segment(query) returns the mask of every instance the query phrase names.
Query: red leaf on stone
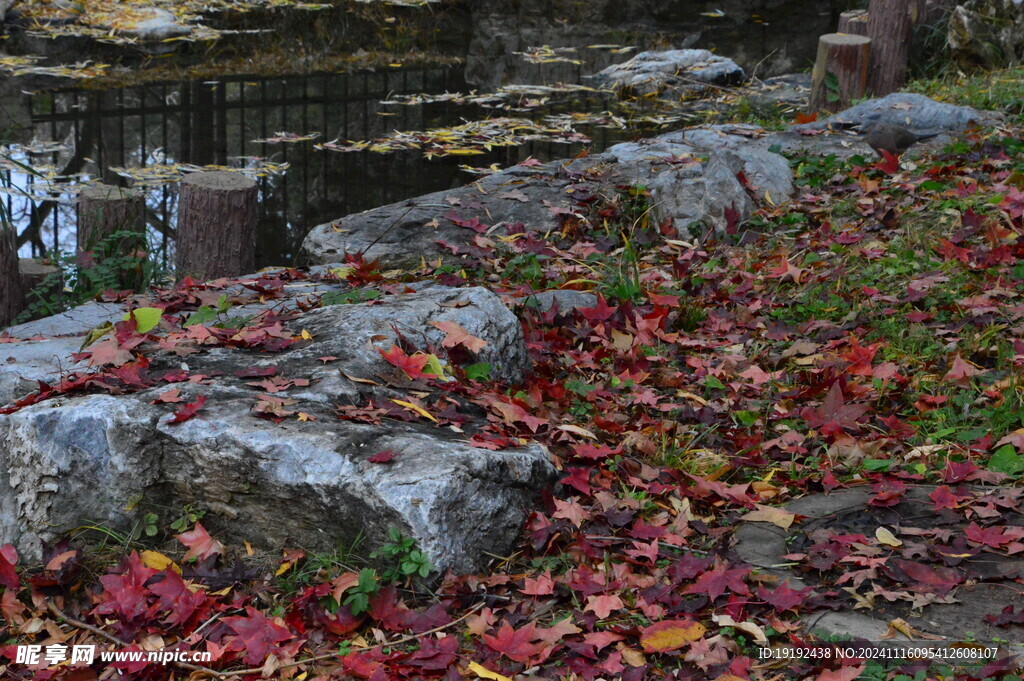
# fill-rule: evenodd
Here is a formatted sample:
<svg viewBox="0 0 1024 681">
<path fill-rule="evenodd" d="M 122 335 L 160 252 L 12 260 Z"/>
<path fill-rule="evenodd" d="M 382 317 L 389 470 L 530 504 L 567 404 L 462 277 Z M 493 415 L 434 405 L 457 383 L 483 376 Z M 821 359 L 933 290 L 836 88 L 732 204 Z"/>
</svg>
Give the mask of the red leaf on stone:
<svg viewBox="0 0 1024 681">
<path fill-rule="evenodd" d="M 934 568 L 924 564 L 901 559 L 894 559 L 893 564 L 913 580 L 912 590 L 928 593 L 934 593 L 943 596 L 963 581 L 963 577 L 952 569 L 939 566 Z"/>
<path fill-rule="evenodd" d="M 393 461 L 395 457 L 395 452 L 392 450 L 384 450 L 377 453 L 368 458 L 367 461 L 371 463 L 388 463 Z"/>
<path fill-rule="evenodd" d="M 185 404 L 180 408 L 175 413 L 168 421 L 168 423 L 179 423 L 187 421 L 194 417 L 206 402 L 206 397 L 200 394 L 194 402 Z"/>
<path fill-rule="evenodd" d="M 486 341 L 470 334 L 467 330 L 457 323 L 448 321 L 430 321 L 429 324 L 447 334 L 442 342 L 442 346 L 446 348 L 461 346 L 474 353 L 478 353 L 487 345 Z"/>
<path fill-rule="evenodd" d="M 429 360 L 428 356 L 424 354 L 419 354 L 412 356 L 407 355 L 404 350 L 393 344 L 391 348 L 388 352 L 378 348 L 378 351 L 387 362 L 400 369 L 405 373 L 410 380 L 416 380 L 424 375 L 423 370 Z"/>
</svg>

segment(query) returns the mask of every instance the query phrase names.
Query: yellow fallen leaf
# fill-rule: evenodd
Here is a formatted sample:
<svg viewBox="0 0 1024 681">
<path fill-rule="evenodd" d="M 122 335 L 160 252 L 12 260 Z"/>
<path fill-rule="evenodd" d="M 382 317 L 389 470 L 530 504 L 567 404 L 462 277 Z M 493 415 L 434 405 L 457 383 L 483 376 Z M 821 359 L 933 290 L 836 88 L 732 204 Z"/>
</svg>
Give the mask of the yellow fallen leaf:
<svg viewBox="0 0 1024 681">
<path fill-rule="evenodd" d="M 590 431 L 579 426 L 570 424 L 557 426 L 560 431 L 561 430 L 579 435 L 591 439 L 596 440 L 597 436 Z"/>
<path fill-rule="evenodd" d="M 767 522 L 775 525 L 783 529 L 787 529 L 792 525 L 796 514 L 779 508 L 761 505 L 757 505 L 757 510 L 751 512 L 741 517 L 741 520 L 749 522 Z"/>
<path fill-rule="evenodd" d="M 313 336 L 306 330 L 304 328 L 301 332 L 301 338 L 304 340 L 312 340 Z"/>
<path fill-rule="evenodd" d="M 631 648 L 623 648 L 620 652 L 623 660 L 626 664 L 632 667 L 640 667 L 646 665 L 646 657 L 641 651 Z"/>
<path fill-rule="evenodd" d="M 475 662 L 470 661 L 468 666 L 469 670 L 475 674 L 478 678 L 487 679 L 494 681 L 512 681 L 512 679 L 492 671 Z"/>
<path fill-rule="evenodd" d="M 731 617 L 727 615 L 713 615 L 712 620 L 721 627 L 731 627 L 739 630 L 752 636 L 755 642 L 760 645 L 768 645 L 769 641 L 763 630 L 758 626 L 751 622 L 737 622 Z"/>
<path fill-rule="evenodd" d="M 141 551 L 140 558 L 145 566 L 157 570 L 164 570 L 168 568 L 180 573 L 181 569 L 172 559 L 161 553 L 150 550 Z"/>
<path fill-rule="evenodd" d="M 392 402 L 415 412 L 436 423 L 438 423 L 437 419 L 427 411 L 421 407 L 410 402 L 394 399 L 392 399 Z"/>
<path fill-rule="evenodd" d="M 706 627 L 697 621 L 681 620 L 663 620 L 643 629 L 640 638 L 640 642 L 645 652 L 667 652 L 679 649 L 685 645 L 701 638 L 706 631 Z"/>
<path fill-rule="evenodd" d="M 897 538 L 895 536 L 891 531 L 883 527 L 878 527 L 875 532 L 875 536 L 879 543 L 892 547 L 897 547 L 902 546 L 903 542 Z"/>
</svg>

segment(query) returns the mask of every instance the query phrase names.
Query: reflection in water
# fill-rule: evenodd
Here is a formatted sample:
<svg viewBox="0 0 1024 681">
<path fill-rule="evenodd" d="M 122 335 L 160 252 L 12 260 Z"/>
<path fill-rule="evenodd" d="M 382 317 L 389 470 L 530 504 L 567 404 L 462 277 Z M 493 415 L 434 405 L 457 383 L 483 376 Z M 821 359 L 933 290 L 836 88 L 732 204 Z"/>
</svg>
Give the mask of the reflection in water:
<svg viewBox="0 0 1024 681">
<path fill-rule="evenodd" d="M 427 159 L 418 150 L 385 154 L 317 151 L 312 140 L 269 143 L 278 133 L 319 134 L 317 141 L 372 139 L 396 130 L 426 130 L 497 114 L 477 106 L 441 101 L 415 106 L 384 105 L 380 102 L 394 95 L 449 92 L 466 88 L 455 69 L 439 67 L 346 74 L 319 74 L 281 78 L 229 77 L 210 82 L 161 83 L 109 91 L 59 90 L 23 97 L 31 115 L 31 143 L 15 147 L 15 157 L 50 175 L 47 182 L 13 171 L 12 179 L 22 190 L 8 196 L 23 256 L 39 256 L 57 249 L 72 251 L 75 244 L 74 196 L 77 184 L 89 180 L 140 187 L 147 191 L 147 224 L 163 261 L 172 262 L 177 175 L 195 166 L 224 166 L 256 176 L 262 189 L 257 259 L 260 266 L 291 263 L 305 234 L 315 225 L 355 212 L 473 181 L 473 176 L 459 169 L 467 157 Z M 512 164 L 528 157 L 555 158 L 579 152 L 581 145 L 534 142 L 469 158 L 473 165 Z M 597 130 L 593 146 L 603 147 L 625 136 Z M 562 107 L 607 105 L 607 94 L 594 101 L 566 103 Z M 25 192 L 38 200 L 26 200 Z"/>
<path fill-rule="evenodd" d="M 9 197 L 17 223 L 23 255 L 39 255 L 57 247 L 68 251 L 74 247 L 74 183 L 95 178 L 111 184 L 149 185 L 134 168 L 179 164 L 216 165 L 247 169 L 260 176 L 262 204 L 257 256 L 261 264 L 289 262 L 306 231 L 317 223 L 450 184 L 459 171 L 436 163 L 433 173 L 410 167 L 413 158 L 313 153 L 311 143 L 271 144 L 256 142 L 282 132 L 321 132 L 324 138 L 360 138 L 380 134 L 390 129 L 442 124 L 449 115 L 444 108 L 405 108 L 385 117 L 379 101 L 394 92 L 442 91 L 459 85 L 450 69 L 440 68 L 356 74 L 330 74 L 251 80 L 242 75 L 211 82 L 165 83 L 98 92 L 75 90 L 44 92 L 26 99 L 31 112 L 31 142 L 28 156 L 33 166 L 48 165 L 50 173 L 71 184 L 57 201 L 28 202 L 18 192 Z M 173 233 L 176 197 L 174 184 L 148 186 L 147 222 L 166 258 Z M 41 192 L 37 178 L 25 177 L 14 181 L 37 195 Z M 288 169 L 282 174 L 258 172 L 265 165 Z"/>
</svg>

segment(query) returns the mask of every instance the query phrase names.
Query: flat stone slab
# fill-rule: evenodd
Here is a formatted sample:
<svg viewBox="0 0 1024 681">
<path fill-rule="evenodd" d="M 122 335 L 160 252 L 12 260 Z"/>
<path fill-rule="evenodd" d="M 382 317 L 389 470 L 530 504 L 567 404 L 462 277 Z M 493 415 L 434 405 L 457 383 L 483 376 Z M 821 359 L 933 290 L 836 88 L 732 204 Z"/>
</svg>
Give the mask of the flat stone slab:
<svg viewBox="0 0 1024 681">
<path fill-rule="evenodd" d="M 181 331 L 172 343 L 165 332 L 156 334 L 167 347 L 152 345 L 145 352 L 151 377 L 185 372 L 185 376 L 128 394 L 59 395 L 0 416 L 0 544 L 11 542 L 28 556 L 38 556 L 42 545 L 83 524 L 94 523 L 129 532 L 148 511 L 192 505 L 208 511 L 202 522 L 220 536 L 274 549 L 285 547 L 330 550 L 356 543 L 367 554 L 387 541 L 392 528 L 413 539 L 438 571 L 472 572 L 515 547 L 526 515 L 558 475 L 542 445 L 497 449 L 472 446 L 468 432 L 415 416 L 407 422 L 377 416 L 340 420 L 337 407 L 395 406 L 393 400 L 430 400 L 433 393 L 426 380 L 414 380 L 380 355 L 401 343 L 434 354 L 446 365 L 488 363 L 493 379 L 514 382 L 530 369 L 520 321 L 493 292 L 479 287 L 452 288 L 429 284 L 359 303 L 309 308 L 309 292 L 332 288 L 309 282 L 284 285 L 285 297 L 235 306 L 233 314 L 268 312 L 280 320 L 280 338 L 307 338 L 276 353 L 202 345 L 209 332 L 199 327 L 192 338 Z M 0 388 L 12 399 L 21 397 L 41 380 L 52 381 L 96 369 L 70 358 L 94 324 L 121 319 L 125 310 L 119 305 L 74 310 L 61 320 L 41 320 L 13 332 L 65 331 L 66 337 L 0 343 Z M 444 349 L 446 332 L 431 323 L 454 324 L 486 344 L 475 352 L 455 353 Z M 171 417 L 179 408 L 205 398 L 194 418 L 175 423 Z M 267 399 L 283 400 L 277 421 L 259 408 Z M 175 403 L 161 404 L 157 398 L 172 388 L 179 390 Z"/>
<path fill-rule="evenodd" d="M 845 158 L 858 154 L 873 157 L 874 153 L 856 132 L 856 127 L 873 123 L 885 123 L 898 125 L 920 132 L 938 132 L 938 136 L 914 146 L 908 153 L 912 155 L 928 149 L 937 150 L 949 144 L 953 139 L 973 125 L 994 125 L 1002 119 L 1002 114 L 935 101 L 921 94 L 898 92 L 882 98 L 868 100 L 822 120 L 791 126 L 788 130 L 763 137 L 761 144 L 791 152 L 802 152 L 821 155 L 833 154 L 840 158 Z"/>
<path fill-rule="evenodd" d="M 953 487 L 952 495 L 975 508 L 973 520 L 952 508 L 935 513 L 936 499 L 947 499 L 946 488 L 914 485 L 893 501 L 868 488 L 856 488 L 802 498 L 784 506 L 784 510 L 797 514 L 797 521 L 788 531 L 768 523 L 746 522 L 735 532 L 737 554 L 744 561 L 798 589 L 808 587 L 832 590 L 853 587 L 860 598 L 856 601 L 843 591 L 844 608 L 835 612 L 811 612 L 803 618 L 809 629 L 825 636 L 883 641 L 893 619 L 901 618 L 918 631 L 955 643 L 971 637 L 980 642 L 1007 641 L 1014 654 L 1024 653 L 1024 615 L 1019 624 L 1003 610 L 1012 606 L 1013 613 L 1024 612 L 1024 595 L 1014 582 L 1024 573 L 1024 563 L 1009 539 L 1004 544 L 1013 554 L 972 540 L 1001 541 L 985 530 L 1005 526 L 1012 537 L 1024 537 L 1024 515 L 1017 507 L 1024 502 L 1024 490 L 1008 488 Z M 874 605 L 868 609 L 853 609 L 856 602 Z M 1013 620 L 1010 626 L 998 626 L 999 618 Z"/>
</svg>

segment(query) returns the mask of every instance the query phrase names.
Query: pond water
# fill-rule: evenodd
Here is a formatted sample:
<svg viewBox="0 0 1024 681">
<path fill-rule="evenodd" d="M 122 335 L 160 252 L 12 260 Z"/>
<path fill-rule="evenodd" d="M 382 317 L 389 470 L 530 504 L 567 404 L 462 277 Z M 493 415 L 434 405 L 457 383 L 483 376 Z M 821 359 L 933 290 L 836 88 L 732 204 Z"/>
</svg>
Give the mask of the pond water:
<svg viewBox="0 0 1024 681">
<path fill-rule="evenodd" d="M 241 74 L 189 81 L 158 82 L 105 90 L 67 87 L 28 93 L 8 88 L 3 98 L 8 117 L 23 122 L 19 142 L 7 151 L 13 161 L 35 167 L 43 176 L 26 175 L 19 166 L 8 164 L 7 208 L 17 227 L 22 257 L 38 257 L 56 250 L 75 250 L 75 187 L 90 180 L 145 188 L 147 195 L 147 223 L 155 250 L 166 263 L 172 259 L 178 176 L 197 167 L 222 166 L 243 171 L 259 180 L 261 201 L 257 260 L 260 266 L 293 264 L 303 237 L 314 226 L 345 215 L 470 182 L 476 176 L 465 167 L 510 166 L 531 156 L 543 160 L 572 156 L 587 148 L 597 152 L 616 142 L 682 126 L 677 117 L 660 125 L 647 118 L 605 126 L 588 119 L 569 120 L 565 114 L 616 110 L 612 94 L 588 91 L 507 93 L 500 102 L 443 98 L 410 105 L 393 103 L 403 95 L 438 95 L 475 89 L 465 81 L 468 72 L 479 85 L 498 79 L 521 83 L 579 83 L 582 76 L 645 47 L 644 29 L 609 34 L 609 28 L 550 26 L 547 32 L 530 28 L 537 16 L 520 16 L 511 10 L 477 19 L 464 43 L 464 64 L 381 68 L 371 71 L 263 77 Z M 494 117 L 530 118 L 548 132 L 513 146 L 495 147 L 483 155 L 428 156 L 421 150 L 339 151 L 317 147 L 325 143 L 380 139 L 396 131 L 426 131 Z M 530 44 L 562 34 L 577 50 L 551 62 L 510 53 L 515 44 L 528 53 Z M 825 26 L 845 3 L 789 2 L 780 5 L 802 7 Z M 778 52 L 774 38 L 757 50 L 736 31 L 736 51 L 763 61 Z M 752 13 L 745 19 L 753 36 L 765 36 L 764 17 Z M 501 44 L 502 57 L 489 58 L 485 31 Z M 587 45 L 611 37 L 636 40 L 630 43 Z M 446 58 L 460 42 L 446 35 Z M 687 8 L 687 29 L 692 38 L 694 7 Z M 665 33 L 651 33 L 649 42 L 666 41 Z M 719 21 L 710 10 L 705 22 Z"/>
</svg>

